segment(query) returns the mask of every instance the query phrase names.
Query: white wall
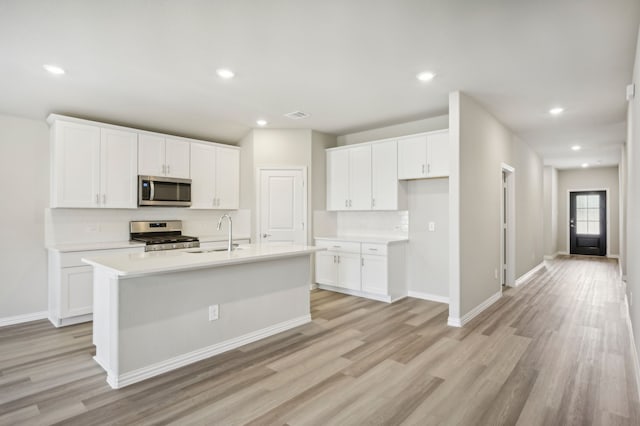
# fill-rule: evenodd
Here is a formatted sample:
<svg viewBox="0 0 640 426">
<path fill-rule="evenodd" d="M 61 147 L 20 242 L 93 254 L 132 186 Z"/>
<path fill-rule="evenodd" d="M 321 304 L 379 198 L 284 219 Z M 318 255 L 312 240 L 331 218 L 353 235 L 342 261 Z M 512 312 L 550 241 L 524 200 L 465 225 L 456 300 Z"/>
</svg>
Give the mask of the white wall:
<svg viewBox="0 0 640 426">
<path fill-rule="evenodd" d="M 557 252 L 557 227 L 558 223 L 557 201 L 557 190 L 558 184 L 557 180 L 558 172 L 554 167 L 548 166 L 544 166 L 544 184 L 544 201 L 543 205 L 544 215 L 543 229 L 544 227 L 544 252 L 545 256 L 553 257 Z"/>
<path fill-rule="evenodd" d="M 0 114 L 0 179 L 4 183 L 0 213 L 0 233 L 5 241 L 0 248 L 0 268 L 2 275 L 0 282 L 0 319 L 46 311 L 47 307 L 47 258 L 45 248 L 44 215 L 45 208 L 48 203 L 49 177 L 49 138 L 48 127 L 44 121 L 35 121 Z"/>
<path fill-rule="evenodd" d="M 558 171 L 558 232 L 558 252 L 569 253 L 568 236 L 568 191 L 573 190 L 608 189 L 608 234 L 607 254 L 619 255 L 619 184 L 618 167 L 609 167 L 561 170 Z"/>
<path fill-rule="evenodd" d="M 629 308 L 634 337 L 637 351 L 640 353 L 640 261 L 640 221 L 632 219 L 640 217 L 640 95 L 636 94 L 635 98 L 629 102 L 628 117 L 628 135 L 626 151 L 627 177 L 627 183 L 626 187 L 627 193 L 626 201 L 627 207 L 627 223 L 626 244 L 627 267 L 627 294 L 630 304 Z M 637 47 L 632 81 L 636 86 L 636 88 L 640 88 L 640 51 Z"/>
<path fill-rule="evenodd" d="M 445 129 L 449 128 L 448 115 L 434 117 L 398 124 L 369 130 L 365 131 L 338 136 L 337 140 L 338 146 L 353 144 L 413 134 L 430 131 Z"/>
</svg>

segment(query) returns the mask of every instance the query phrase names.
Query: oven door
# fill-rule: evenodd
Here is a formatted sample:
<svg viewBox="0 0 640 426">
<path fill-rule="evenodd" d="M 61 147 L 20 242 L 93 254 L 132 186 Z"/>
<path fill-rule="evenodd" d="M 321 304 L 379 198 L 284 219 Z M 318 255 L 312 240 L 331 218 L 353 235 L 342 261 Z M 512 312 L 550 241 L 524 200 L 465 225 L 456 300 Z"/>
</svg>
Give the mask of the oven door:
<svg viewBox="0 0 640 426">
<path fill-rule="evenodd" d="M 183 179 L 146 176 L 139 176 L 139 189 L 138 206 L 160 206 L 189 207 L 191 204 L 191 179 Z"/>
</svg>

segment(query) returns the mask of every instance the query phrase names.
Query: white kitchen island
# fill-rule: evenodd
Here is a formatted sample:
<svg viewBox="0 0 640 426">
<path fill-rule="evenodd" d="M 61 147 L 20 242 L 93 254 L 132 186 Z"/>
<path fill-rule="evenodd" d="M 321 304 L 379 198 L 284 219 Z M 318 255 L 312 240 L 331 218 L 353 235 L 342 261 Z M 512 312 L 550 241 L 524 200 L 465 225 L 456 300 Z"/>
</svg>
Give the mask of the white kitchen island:
<svg viewBox="0 0 640 426">
<path fill-rule="evenodd" d="M 230 253 L 217 251 L 194 253 L 197 250 L 123 254 L 84 258 L 84 262 L 94 267 L 94 292 L 93 341 L 96 347 L 95 360 L 107 371 L 107 381 L 112 388 L 120 388 L 306 323 L 311 320 L 309 295 L 311 255 L 322 248 L 305 246 L 247 245 Z M 218 319 L 210 320 L 217 312 Z"/>
</svg>

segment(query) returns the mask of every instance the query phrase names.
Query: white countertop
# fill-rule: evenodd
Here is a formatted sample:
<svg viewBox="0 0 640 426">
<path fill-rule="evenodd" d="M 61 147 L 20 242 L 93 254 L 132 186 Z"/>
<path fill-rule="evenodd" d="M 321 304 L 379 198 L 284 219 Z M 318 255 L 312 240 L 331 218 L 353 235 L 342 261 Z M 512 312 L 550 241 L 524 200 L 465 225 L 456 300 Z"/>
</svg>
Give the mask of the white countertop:
<svg viewBox="0 0 640 426">
<path fill-rule="evenodd" d="M 122 277 L 132 277 L 174 272 L 186 270 L 207 268 L 262 261 L 308 254 L 325 249 L 311 246 L 255 244 L 242 245 L 231 253 L 225 251 L 213 251 L 201 253 L 195 253 L 198 249 L 176 251 L 172 250 L 165 251 L 108 255 L 93 257 L 86 257 L 81 260 L 90 265 L 108 269 Z"/>
<path fill-rule="evenodd" d="M 327 240 L 349 242 L 374 243 L 372 244 L 391 244 L 405 242 L 409 241 L 408 237 L 403 237 L 399 236 L 395 237 L 362 236 L 357 236 L 351 235 L 349 236 L 317 236 L 313 238 L 316 240 Z"/>
<path fill-rule="evenodd" d="M 134 241 L 114 241 L 110 242 L 92 242 L 70 243 L 64 243 L 46 246 L 47 249 L 62 252 L 72 252 L 85 251 L 102 250 L 126 248 L 144 247 L 146 243 Z M 226 235 L 210 235 L 198 237 L 200 242 L 204 243 L 209 242 L 218 242 L 227 241 Z M 234 235 L 234 240 L 250 240 L 250 236 L 246 235 Z"/>
</svg>

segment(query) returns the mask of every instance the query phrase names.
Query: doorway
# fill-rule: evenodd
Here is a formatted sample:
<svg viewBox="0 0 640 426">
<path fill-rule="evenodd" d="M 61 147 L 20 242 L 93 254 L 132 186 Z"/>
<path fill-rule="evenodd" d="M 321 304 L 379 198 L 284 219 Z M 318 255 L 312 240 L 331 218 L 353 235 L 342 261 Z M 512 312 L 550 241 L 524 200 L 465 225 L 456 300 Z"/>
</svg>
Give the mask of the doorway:
<svg viewBox="0 0 640 426">
<path fill-rule="evenodd" d="M 257 179 L 257 242 L 262 243 L 307 245 L 307 228 L 306 224 L 307 208 L 306 167 L 293 167 L 291 168 L 259 168 Z"/>
<path fill-rule="evenodd" d="M 501 287 L 515 285 L 515 169 L 509 165 L 502 163 L 501 180 L 500 233 L 500 265 L 499 276 Z"/>
<path fill-rule="evenodd" d="M 607 251 L 607 195 L 605 190 L 599 190 L 597 191 L 571 191 L 569 194 L 569 228 L 570 254 L 605 256 Z"/>
</svg>

